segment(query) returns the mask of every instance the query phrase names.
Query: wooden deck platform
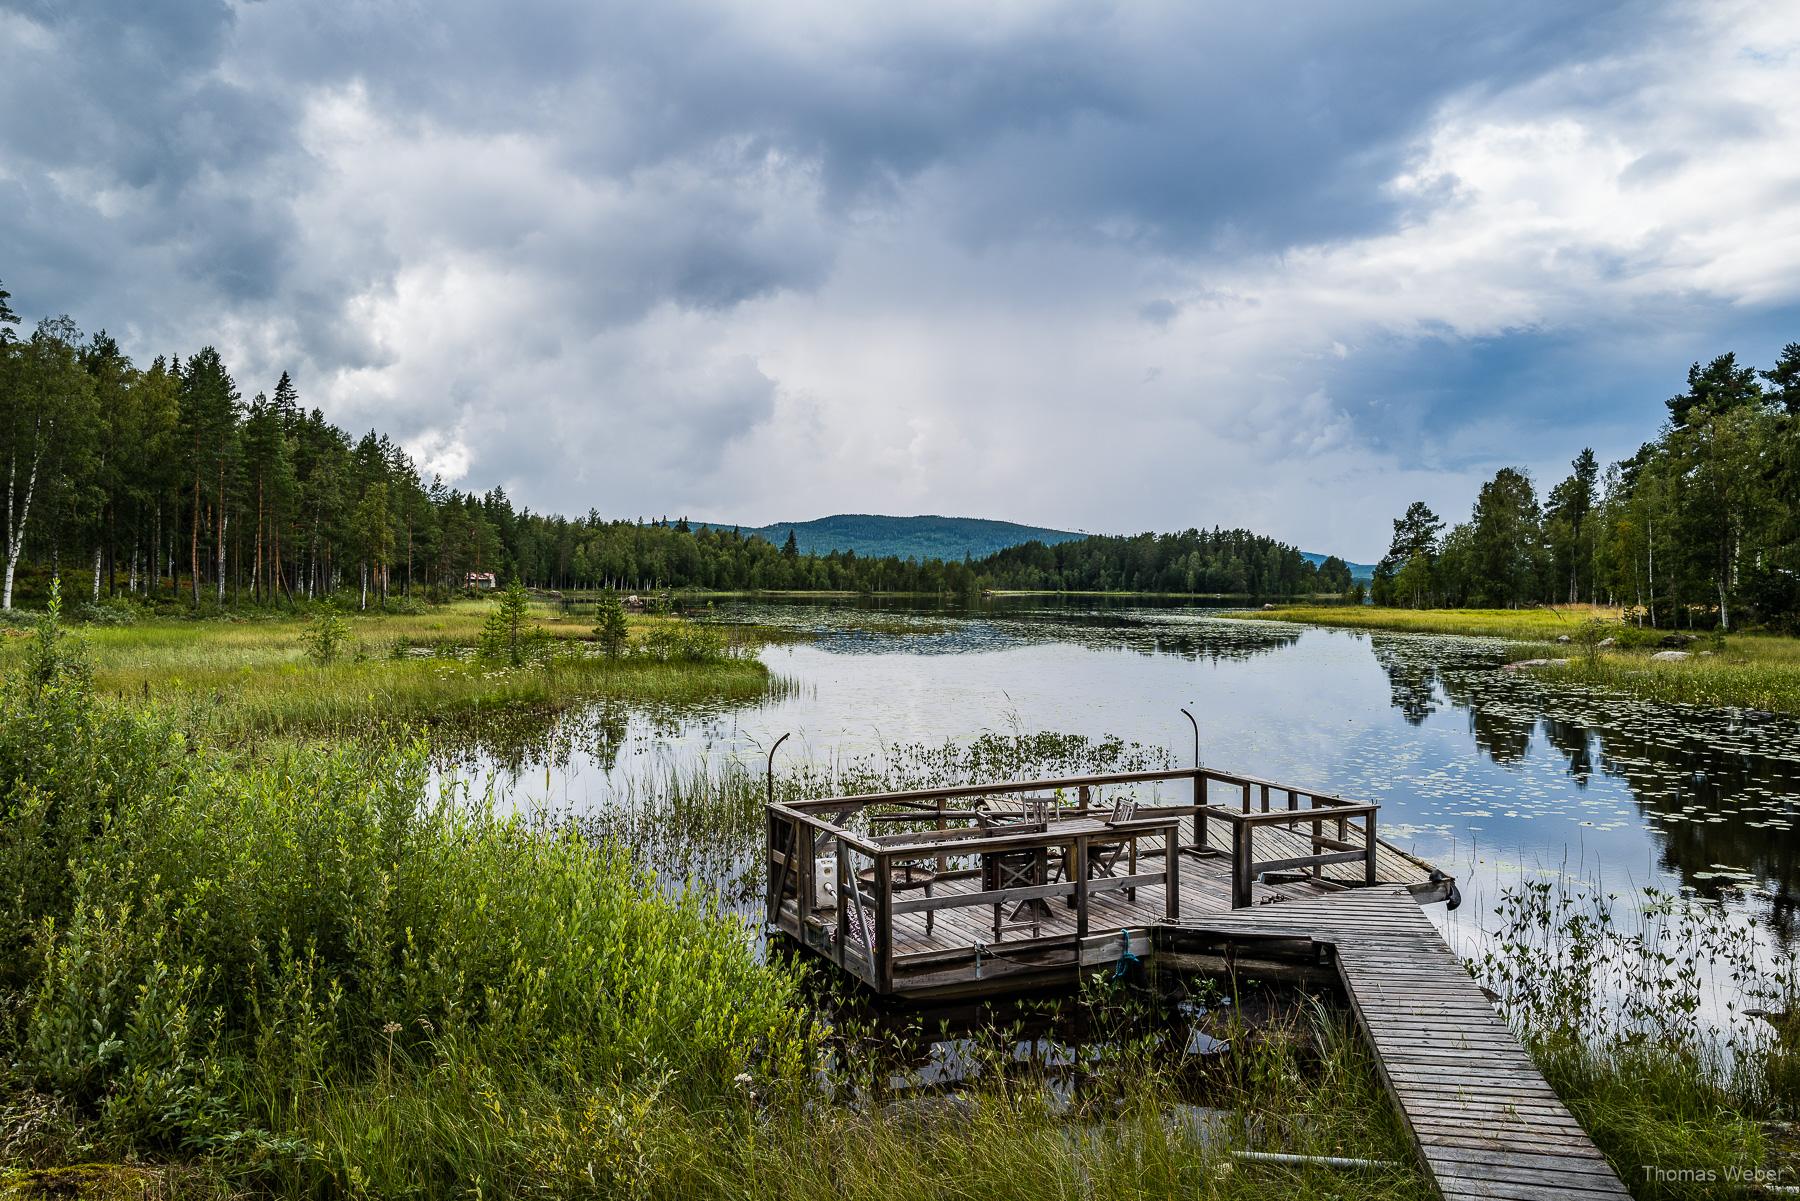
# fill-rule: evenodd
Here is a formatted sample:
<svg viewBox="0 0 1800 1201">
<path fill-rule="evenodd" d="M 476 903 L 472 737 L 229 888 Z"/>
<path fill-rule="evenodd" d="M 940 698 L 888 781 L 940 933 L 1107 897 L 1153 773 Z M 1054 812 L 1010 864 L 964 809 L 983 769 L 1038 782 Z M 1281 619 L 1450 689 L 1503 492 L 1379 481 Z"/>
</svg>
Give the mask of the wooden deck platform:
<svg viewBox="0 0 1800 1201">
<path fill-rule="evenodd" d="M 1072 983 L 1081 971 L 1113 965 L 1128 950 L 1155 970 L 1251 971 L 1260 977 L 1336 981 L 1347 998 L 1429 1174 L 1446 1201 L 1600 1201 L 1629 1195 L 1419 906 L 1456 897 L 1454 880 L 1376 836 L 1376 806 L 1198 768 L 990 785 L 769 805 L 769 915 L 770 926 L 884 994 L 913 999 L 992 997 Z M 1116 802 L 1108 817 L 1105 793 L 1185 781 L 1192 784 L 1191 802 Z M 1219 789 L 1238 803 L 1217 804 Z"/>
</svg>

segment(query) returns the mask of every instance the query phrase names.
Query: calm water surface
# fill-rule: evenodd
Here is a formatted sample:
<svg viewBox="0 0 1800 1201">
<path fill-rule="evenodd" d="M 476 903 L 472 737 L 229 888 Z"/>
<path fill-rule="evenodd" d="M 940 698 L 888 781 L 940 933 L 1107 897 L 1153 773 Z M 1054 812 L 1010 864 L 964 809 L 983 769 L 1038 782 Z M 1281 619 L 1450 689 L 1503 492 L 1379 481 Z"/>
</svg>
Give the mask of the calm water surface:
<svg viewBox="0 0 1800 1201">
<path fill-rule="evenodd" d="M 696 712 L 591 714 L 557 754 L 507 764 L 483 763 L 519 803 L 593 811 L 611 805 L 634 775 L 723 756 L 756 762 L 783 732 L 782 762 L 843 760 L 901 743 L 963 740 L 987 731 L 1108 735 L 1167 748 L 1184 764 L 1193 752 L 1183 706 L 1199 719 L 1205 764 L 1379 802 L 1383 836 L 1456 874 L 1467 902 L 1456 915 L 1430 909 L 1466 947 L 1504 887 L 1526 877 L 1582 881 L 1625 894 L 1647 886 L 1692 888 L 1745 914 L 1769 918 L 1777 942 L 1792 938 L 1800 860 L 1800 721 L 1752 713 L 1692 710 L 1592 695 L 1499 670 L 1506 648 L 1487 640 L 1343 631 L 1222 619 L 1214 608 L 1015 598 L 955 609 L 815 603 L 721 602 L 704 612 L 717 621 L 772 623 L 812 632 L 812 640 L 765 649 L 763 659 L 794 687 L 761 704 Z"/>
</svg>

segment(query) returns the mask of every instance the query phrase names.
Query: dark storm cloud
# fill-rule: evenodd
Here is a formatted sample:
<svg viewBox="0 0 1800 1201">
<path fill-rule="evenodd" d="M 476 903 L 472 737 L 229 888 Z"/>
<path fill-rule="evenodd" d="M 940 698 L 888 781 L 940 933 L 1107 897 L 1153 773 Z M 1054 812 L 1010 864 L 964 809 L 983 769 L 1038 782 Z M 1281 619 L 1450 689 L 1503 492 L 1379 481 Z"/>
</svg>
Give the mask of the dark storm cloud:
<svg viewBox="0 0 1800 1201">
<path fill-rule="evenodd" d="M 888 201 L 897 185 L 936 170 L 943 221 L 977 244 L 1020 234 L 1115 238 L 1182 253 L 1223 239 L 1230 247 L 1279 246 L 1366 231 L 1394 220 L 1396 203 L 1378 187 L 1399 166 L 1430 107 L 1471 80 L 1498 87 L 1620 35 L 1610 12 L 1588 5 L 1577 22 L 1564 4 L 1305 6 L 1284 9 L 1052 6 L 1016 19 L 961 10 L 950 20 L 877 15 L 865 23 L 689 5 L 188 3 L 30 6 L 15 10 L 34 28 L 4 53 L 6 110 L 31 115 L 0 134 L 17 174 L 82 171 L 143 209 L 132 243 L 167 241 L 179 265 L 231 299 L 259 300 L 277 293 L 290 263 L 289 202 L 314 168 L 296 142 L 301 106 L 311 90 L 359 83 L 388 120 L 494 134 L 519 131 L 552 138 L 573 172 L 621 178 L 673 161 L 706 161 L 722 193 L 774 152 L 814 163 L 834 211 Z M 690 235 L 661 239 L 683 262 L 649 276 L 676 302 L 718 307 L 818 278 L 818 256 L 790 275 L 772 255 L 738 248 L 748 221 L 714 204 Z M 80 204 L 38 196 L 32 210 L 81 223 Z M 457 231 L 472 242 L 506 236 L 507 215 Z"/>
</svg>

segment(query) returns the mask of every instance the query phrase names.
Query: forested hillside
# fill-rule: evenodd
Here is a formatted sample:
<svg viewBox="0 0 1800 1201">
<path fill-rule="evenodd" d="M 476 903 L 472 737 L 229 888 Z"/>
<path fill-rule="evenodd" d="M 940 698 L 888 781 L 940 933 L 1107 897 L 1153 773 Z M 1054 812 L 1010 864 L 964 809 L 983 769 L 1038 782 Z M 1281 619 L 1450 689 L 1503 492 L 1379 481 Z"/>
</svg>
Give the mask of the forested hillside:
<svg viewBox="0 0 1800 1201">
<path fill-rule="evenodd" d="M 544 515 L 515 506 L 503 490 L 463 491 L 422 475 L 403 449 L 378 430 L 353 436 L 310 408 L 287 373 L 248 398 L 214 348 L 135 365 L 106 332 L 85 335 L 66 317 L 43 321 L 23 339 L 0 290 L 0 471 L 6 472 L 4 608 L 12 608 L 20 583 L 36 598 L 53 574 L 91 602 L 114 596 L 204 607 L 290 602 L 349 591 L 364 606 L 398 593 L 460 589 L 473 572 L 550 588 L 788 589 L 970 593 L 984 589 L 1134 589 L 1299 595 L 1349 586 L 1341 559 L 1316 569 L 1293 548 L 1243 530 L 1027 543 L 978 560 L 806 553 L 792 532 L 778 544 L 750 533 L 671 522 Z M 1008 523 L 981 522 L 992 535 Z"/>
<path fill-rule="evenodd" d="M 1002 551 L 979 564 L 982 577 L 1000 589 L 1029 589 L 1213 593 L 1264 596 L 1284 596 L 1349 590 L 1353 581 L 1345 561 L 1332 555 L 1316 568 L 1296 548 L 1245 530 L 1215 530 L 1190 530 L 1173 534 L 1142 534 L 1130 537 L 1096 537 L 1050 546 L 1032 543 Z"/>
<path fill-rule="evenodd" d="M 1759 371 L 1728 353 L 1689 369 L 1686 389 L 1663 403 L 1666 419 L 1657 436 L 1628 458 L 1601 469 L 1592 451 L 1584 448 L 1572 461 L 1570 474 L 1541 497 L 1527 471 L 1505 467 L 1481 487 L 1468 520 L 1449 527 L 1421 501 L 1395 521 L 1391 548 L 1377 570 L 1372 593 L 1380 603 L 1413 606 L 1492 606 L 1589 601 L 1626 605 L 1651 626 L 1800 625 L 1800 343 L 1789 343 L 1773 367 Z"/>
<path fill-rule="evenodd" d="M 1087 537 L 1081 533 L 1028 526 L 1005 521 L 965 517 L 839 514 L 807 521 L 778 523 L 742 529 L 780 545 L 792 531 L 801 554 L 853 551 L 860 556 L 950 560 L 981 559 L 1003 549 L 1032 541 L 1054 544 Z"/>
</svg>

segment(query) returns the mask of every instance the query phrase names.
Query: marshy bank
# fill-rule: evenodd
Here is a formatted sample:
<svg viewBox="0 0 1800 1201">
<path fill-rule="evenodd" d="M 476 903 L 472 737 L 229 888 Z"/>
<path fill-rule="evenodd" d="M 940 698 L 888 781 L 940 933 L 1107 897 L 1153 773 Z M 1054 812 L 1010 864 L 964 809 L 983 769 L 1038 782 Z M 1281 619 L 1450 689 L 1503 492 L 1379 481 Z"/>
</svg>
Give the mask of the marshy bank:
<svg viewBox="0 0 1800 1201">
<path fill-rule="evenodd" d="M 1626 620 L 1618 608 L 1583 605 L 1486 610 L 1457 609 L 1423 610 L 1367 606 L 1282 606 L 1233 614 L 1243 618 L 1344 628 L 1496 638 L 1529 644 L 1516 657 L 1551 659 L 1541 673 L 1562 683 L 1593 688 L 1623 697 L 1708 708 L 1732 708 L 1792 715 L 1800 714 L 1800 638 L 1774 633 L 1730 633 L 1654 628 Z"/>
<path fill-rule="evenodd" d="M 778 632 L 749 627 L 726 629 L 702 626 L 671 615 L 632 615 L 616 653 L 606 653 L 596 644 L 594 606 L 575 613 L 541 600 L 527 600 L 524 615 L 527 656 L 479 655 L 479 643 L 500 602 L 489 599 L 396 611 L 349 612 L 315 604 L 303 612 L 266 611 L 197 619 L 157 618 L 82 628 L 96 689 L 124 701 L 183 711 L 184 719 L 232 742 L 271 737 L 359 737 L 380 729 L 482 727 L 508 714 L 534 713 L 544 722 L 570 710 L 608 700 L 646 705 L 749 704 L 782 694 L 784 686 L 755 655 Z M 0 642 L 0 667 L 21 654 L 30 626 Z M 325 623 L 336 629 L 323 656 L 316 635 Z"/>
</svg>

